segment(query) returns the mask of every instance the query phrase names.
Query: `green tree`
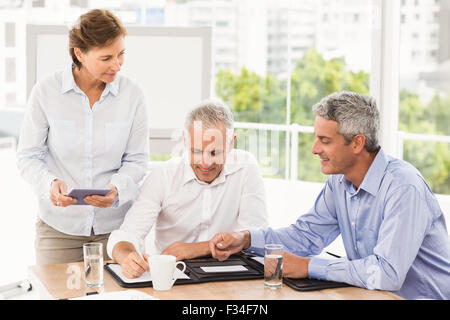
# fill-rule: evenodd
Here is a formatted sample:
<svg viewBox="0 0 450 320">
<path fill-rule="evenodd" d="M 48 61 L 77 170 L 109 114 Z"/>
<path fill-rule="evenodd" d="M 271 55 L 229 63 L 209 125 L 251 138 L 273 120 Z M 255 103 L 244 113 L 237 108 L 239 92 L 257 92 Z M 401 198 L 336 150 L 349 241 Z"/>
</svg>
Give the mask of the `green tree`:
<svg viewBox="0 0 450 320">
<path fill-rule="evenodd" d="M 291 123 L 313 126 L 314 116 L 310 108 L 324 97 L 334 92 L 346 90 L 369 95 L 369 73 L 362 71 L 349 71 L 343 58 L 326 59 L 312 47 L 297 63 L 291 75 L 291 94 L 289 98 L 291 107 Z M 270 75 L 263 77 L 243 67 L 237 75 L 227 70 L 219 70 L 216 75 L 216 94 L 231 106 L 236 121 L 245 122 L 274 123 L 284 124 L 286 120 L 286 81 Z M 449 110 L 450 96 L 437 93 L 428 104 L 424 104 L 418 95 L 403 89 L 400 93 L 399 129 L 405 132 L 450 135 L 450 114 Z M 404 141 L 404 159 L 418 168 L 434 192 L 450 194 L 450 147 L 448 143 L 435 142 Z M 320 171 L 320 161 L 310 152 L 315 138 L 311 133 L 300 133 L 298 139 L 298 179 L 310 181 L 323 181 L 327 178 Z M 280 172 L 268 174 L 273 177 L 284 177 L 285 150 L 284 133 L 280 138 L 278 149 Z M 239 130 L 240 135 L 258 134 L 253 130 Z M 262 166 L 268 166 L 264 159 L 259 159 Z"/>
<path fill-rule="evenodd" d="M 262 77 L 244 67 L 237 75 L 227 70 L 220 69 L 216 75 L 216 95 L 229 105 L 234 113 L 235 121 L 244 122 L 271 123 L 281 124 L 285 122 L 286 116 L 286 111 L 285 107 L 286 103 L 286 87 L 284 82 L 271 75 L 266 77 Z M 285 174 L 285 144 L 281 141 L 285 139 L 285 134 L 281 133 L 277 149 L 272 146 L 267 146 L 267 150 L 271 150 L 270 154 L 265 155 L 265 159 L 257 155 L 262 170 L 267 177 L 273 177 L 282 178 Z M 261 135 L 257 130 L 239 129 L 236 130 L 238 137 L 236 145 L 243 146 L 248 150 L 250 141 L 254 141 L 259 147 L 260 143 Z M 273 172 L 273 167 L 267 158 L 278 157 L 277 166 L 279 171 Z M 266 137 L 267 141 L 271 141 L 270 133 Z"/>
<path fill-rule="evenodd" d="M 230 105 L 237 121 L 246 122 L 271 123 L 283 123 L 286 116 L 285 107 L 286 103 L 285 92 L 285 86 L 281 81 L 270 75 L 264 78 L 255 73 L 250 71 L 243 67 L 239 74 L 235 75 L 227 70 L 220 69 L 216 75 L 216 95 Z"/>
<path fill-rule="evenodd" d="M 399 130 L 410 133 L 445 135 L 450 135 L 449 131 L 450 115 L 448 108 L 450 102 L 449 98 L 436 93 L 428 105 L 424 105 L 419 96 L 406 90 L 400 91 Z M 406 139 L 403 146 L 403 159 L 414 165 L 421 173 L 427 182 L 435 193 L 450 194 L 450 147 L 448 143 L 438 142 L 410 141 Z"/>
<path fill-rule="evenodd" d="M 310 108 L 324 97 L 334 92 L 345 90 L 357 92 L 363 94 L 369 94 L 369 74 L 362 71 L 356 73 L 346 70 L 346 64 L 344 58 L 337 58 L 326 60 L 323 57 L 316 49 L 311 48 L 296 65 L 291 77 L 291 122 L 303 125 L 308 125 L 312 126 L 314 122 L 314 116 Z"/>
<path fill-rule="evenodd" d="M 449 109 L 450 103 L 450 94 L 444 95 L 437 92 L 436 93 L 431 101 L 428 105 L 425 115 L 426 119 L 427 120 L 434 125 L 434 134 L 446 135 L 449 136 L 450 134 L 450 113 Z"/>
<path fill-rule="evenodd" d="M 423 104 L 419 96 L 404 89 L 400 91 L 399 116 L 399 130 L 406 132 L 411 132 L 415 133 L 428 134 L 432 132 L 432 126 L 430 122 L 426 118 L 425 106 Z"/>
</svg>

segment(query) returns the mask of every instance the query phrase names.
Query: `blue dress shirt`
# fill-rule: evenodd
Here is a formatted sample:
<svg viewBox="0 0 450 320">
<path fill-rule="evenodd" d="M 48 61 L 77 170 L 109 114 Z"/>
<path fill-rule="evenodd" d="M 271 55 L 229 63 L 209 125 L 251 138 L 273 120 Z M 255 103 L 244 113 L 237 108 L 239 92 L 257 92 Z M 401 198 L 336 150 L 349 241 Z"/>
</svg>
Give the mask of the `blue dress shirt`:
<svg viewBox="0 0 450 320">
<path fill-rule="evenodd" d="M 279 229 L 250 230 L 252 246 L 248 249 L 262 256 L 264 243 L 283 243 L 287 251 L 302 256 L 317 255 L 341 233 L 347 257 L 333 260 L 312 257 L 308 266 L 309 278 L 315 278 L 343 282 L 360 287 L 392 291 L 396 294 L 407 299 L 450 299 L 450 243 L 444 216 L 434 195 L 416 168 L 404 161 L 390 157 L 380 149 L 358 190 L 342 175 L 331 175 L 309 212 L 299 217 L 296 222 L 288 227 Z"/>
</svg>

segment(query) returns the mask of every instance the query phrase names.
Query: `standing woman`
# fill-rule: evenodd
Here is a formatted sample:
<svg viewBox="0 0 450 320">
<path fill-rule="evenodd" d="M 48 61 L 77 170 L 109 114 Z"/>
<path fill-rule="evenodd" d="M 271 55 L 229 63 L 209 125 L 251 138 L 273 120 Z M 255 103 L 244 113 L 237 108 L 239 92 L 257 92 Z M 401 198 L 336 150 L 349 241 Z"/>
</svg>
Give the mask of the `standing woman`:
<svg viewBox="0 0 450 320">
<path fill-rule="evenodd" d="M 124 61 L 124 39 L 126 31 L 119 19 L 107 10 L 96 9 L 82 15 L 69 32 L 69 51 L 73 62 L 63 70 L 38 82 L 32 90 L 20 136 L 18 151 L 18 166 L 22 175 L 35 189 L 38 196 L 39 216 L 36 226 L 35 250 L 37 264 L 65 263 L 83 260 L 82 245 L 87 242 L 102 242 L 106 259 L 106 245 L 110 232 L 119 228 L 127 211 L 138 193 L 138 184 L 145 174 L 148 160 L 148 122 L 143 92 L 133 81 L 118 74 Z M 111 190 L 106 196 L 89 196 L 84 199 L 89 205 L 73 205 L 77 200 L 67 196 L 67 191 L 74 187 L 107 188 Z"/>
</svg>

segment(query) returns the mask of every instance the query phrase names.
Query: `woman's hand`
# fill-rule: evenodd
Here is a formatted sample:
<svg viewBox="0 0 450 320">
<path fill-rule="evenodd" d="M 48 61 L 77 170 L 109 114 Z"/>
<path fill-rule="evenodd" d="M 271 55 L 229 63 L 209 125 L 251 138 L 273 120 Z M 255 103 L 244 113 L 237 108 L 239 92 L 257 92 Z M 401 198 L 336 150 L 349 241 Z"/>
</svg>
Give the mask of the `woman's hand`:
<svg viewBox="0 0 450 320">
<path fill-rule="evenodd" d="M 51 185 L 50 196 L 50 198 L 51 202 L 56 206 L 66 207 L 75 204 L 77 201 L 77 199 L 70 197 L 67 196 L 67 187 L 64 181 L 58 179 L 54 179 Z"/>
<path fill-rule="evenodd" d="M 109 193 L 104 196 L 94 195 L 85 197 L 83 200 L 90 205 L 101 208 L 106 208 L 111 206 L 115 201 L 118 195 L 118 191 L 114 185 L 109 185 L 105 187 L 111 189 Z"/>
</svg>

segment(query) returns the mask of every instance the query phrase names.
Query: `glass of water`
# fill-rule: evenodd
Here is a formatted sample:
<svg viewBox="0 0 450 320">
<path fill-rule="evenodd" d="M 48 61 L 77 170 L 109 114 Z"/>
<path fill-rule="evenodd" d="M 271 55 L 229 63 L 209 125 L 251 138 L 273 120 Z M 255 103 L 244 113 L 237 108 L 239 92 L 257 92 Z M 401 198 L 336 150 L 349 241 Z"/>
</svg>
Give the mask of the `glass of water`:
<svg viewBox="0 0 450 320">
<path fill-rule="evenodd" d="M 103 286 L 103 247 L 102 243 L 86 243 L 83 245 L 84 265 L 86 286 L 90 288 L 98 288 Z"/>
<path fill-rule="evenodd" d="M 278 289 L 282 287 L 282 280 L 283 258 L 283 245 L 279 244 L 268 244 L 264 246 L 264 287 L 272 289 Z"/>
</svg>

